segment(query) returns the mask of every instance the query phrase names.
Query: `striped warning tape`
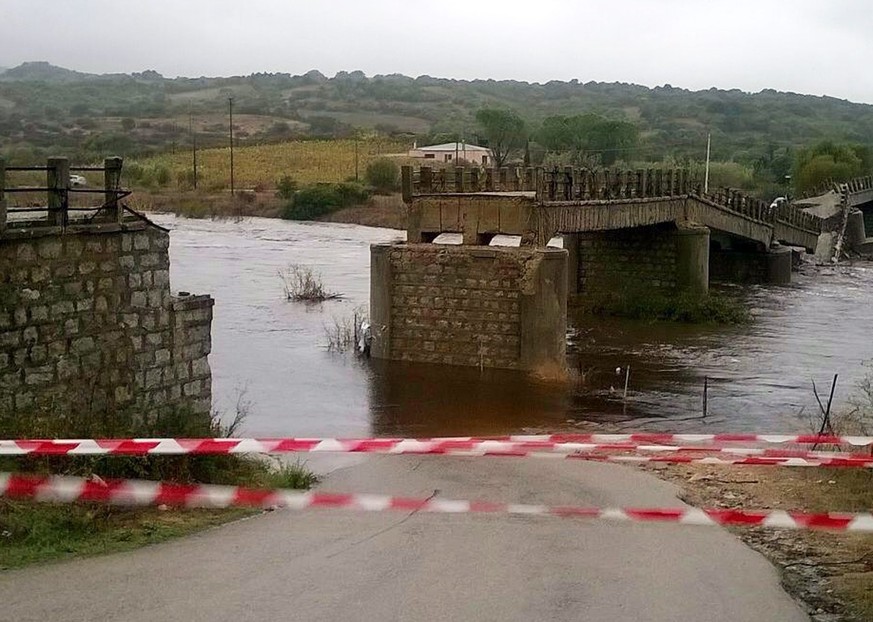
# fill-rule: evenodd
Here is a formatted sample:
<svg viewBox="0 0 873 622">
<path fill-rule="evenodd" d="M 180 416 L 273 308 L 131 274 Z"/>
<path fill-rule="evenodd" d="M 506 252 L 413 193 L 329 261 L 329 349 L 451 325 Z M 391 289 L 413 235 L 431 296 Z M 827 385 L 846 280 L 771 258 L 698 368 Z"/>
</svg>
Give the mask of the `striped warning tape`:
<svg viewBox="0 0 873 622">
<path fill-rule="evenodd" d="M 873 467 L 873 456 L 861 454 L 779 449 L 756 447 L 657 445 L 648 445 L 637 442 L 609 443 L 563 442 L 551 440 L 420 439 L 245 439 L 220 438 L 212 439 L 8 440 L 0 441 L 0 455 L 162 455 L 321 452 L 404 454 L 428 454 L 474 456 L 536 456 L 547 454 L 586 459 L 601 459 L 599 454 L 621 452 L 686 454 L 681 455 L 638 458 L 631 461 L 674 461 L 683 462 L 702 460 L 687 454 L 726 454 L 743 456 L 746 460 L 720 458 L 715 464 L 784 464 L 788 466 L 840 466 Z"/>
<path fill-rule="evenodd" d="M 0 496 L 54 503 L 96 502 L 120 505 L 166 505 L 190 507 L 224 508 L 235 506 L 264 508 L 283 507 L 299 510 L 314 508 L 327 508 L 366 511 L 391 511 L 441 513 L 478 513 L 543 516 L 629 522 L 653 522 L 691 525 L 761 527 L 784 529 L 808 529 L 847 532 L 873 532 L 873 513 L 810 513 L 775 510 L 705 509 L 687 508 L 594 508 L 500 503 L 434 498 L 411 498 L 361 494 L 338 494 L 307 491 L 281 490 L 263 490 L 211 485 L 191 485 L 131 480 L 115 480 L 109 481 L 59 476 L 40 476 L 17 474 L 0 474 Z"/>
</svg>

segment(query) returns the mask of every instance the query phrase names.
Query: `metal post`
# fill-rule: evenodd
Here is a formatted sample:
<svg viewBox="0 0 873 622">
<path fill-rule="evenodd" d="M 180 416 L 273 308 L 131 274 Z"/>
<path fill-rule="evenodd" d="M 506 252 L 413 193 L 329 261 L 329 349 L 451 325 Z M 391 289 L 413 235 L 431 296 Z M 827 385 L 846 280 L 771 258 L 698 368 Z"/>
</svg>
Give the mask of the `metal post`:
<svg viewBox="0 0 873 622">
<path fill-rule="evenodd" d="M 48 213 L 47 218 L 49 226 L 66 226 L 68 214 L 67 209 L 68 205 L 69 173 L 69 162 L 67 158 L 52 157 L 47 160 Z"/>
<path fill-rule="evenodd" d="M 629 383 L 630 372 L 631 366 L 628 364 L 626 368 L 625 382 L 624 386 L 623 399 L 626 403 L 628 393 Z"/>
<path fill-rule="evenodd" d="M 110 220 L 119 223 L 123 221 L 123 210 L 118 202 L 118 196 L 120 188 L 121 174 L 123 160 L 119 157 L 111 157 L 104 160 L 104 187 L 105 195 L 104 202 L 110 216 Z"/>
<path fill-rule="evenodd" d="M 705 419 L 708 413 L 708 376 L 704 376 L 704 382 L 703 401 L 702 408 L 703 412 L 702 415 Z"/>
</svg>

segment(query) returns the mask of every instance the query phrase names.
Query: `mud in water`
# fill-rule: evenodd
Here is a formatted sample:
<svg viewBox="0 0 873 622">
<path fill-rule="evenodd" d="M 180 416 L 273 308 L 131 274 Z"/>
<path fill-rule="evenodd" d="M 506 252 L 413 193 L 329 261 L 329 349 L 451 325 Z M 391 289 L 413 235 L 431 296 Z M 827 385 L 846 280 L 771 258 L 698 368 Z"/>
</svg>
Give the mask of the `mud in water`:
<svg viewBox="0 0 873 622">
<path fill-rule="evenodd" d="M 805 268 L 790 286 L 749 287 L 734 292 L 746 299 L 756 318 L 751 325 L 735 327 L 696 326 L 586 317 L 572 318 L 568 363 L 575 374 L 567 384 L 541 383 L 514 372 L 366 361 L 327 351 L 326 328 L 369 304 L 369 244 L 402 239 L 404 232 L 341 224 L 301 223 L 255 218 L 239 221 L 190 220 L 157 214 L 155 221 L 171 229 L 171 276 L 173 289 L 210 294 L 216 299 L 211 360 L 216 408 L 230 415 L 241 400 L 250 414 L 244 427 L 246 434 L 312 436 L 493 434 L 563 428 L 588 422 L 603 423 L 611 429 L 672 429 L 686 431 L 806 431 L 817 409 L 812 390 L 813 378 L 825 400 L 834 373 L 840 373 L 834 408 L 842 406 L 864 372 L 862 362 L 873 357 L 873 263 L 819 269 Z M 313 305 L 286 302 L 278 272 L 293 263 L 308 265 L 321 273 L 326 289 L 343 294 L 341 299 Z M 704 377 L 708 377 L 708 417 L 701 418 Z M 630 367 L 628 399 L 623 399 L 626 367 Z"/>
</svg>

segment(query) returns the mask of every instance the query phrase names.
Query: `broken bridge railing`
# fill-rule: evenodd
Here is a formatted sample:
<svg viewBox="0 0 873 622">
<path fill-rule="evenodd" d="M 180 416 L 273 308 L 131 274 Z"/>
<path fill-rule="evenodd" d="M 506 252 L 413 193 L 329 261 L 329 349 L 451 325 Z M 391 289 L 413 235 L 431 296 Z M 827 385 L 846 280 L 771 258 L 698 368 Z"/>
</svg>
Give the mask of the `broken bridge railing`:
<svg viewBox="0 0 873 622">
<path fill-rule="evenodd" d="M 719 189 L 712 193 L 704 193 L 702 184 L 686 169 L 592 170 L 569 167 L 548 169 L 541 167 L 492 168 L 464 167 L 436 168 L 423 166 L 418 170 L 405 165 L 402 169 L 402 185 L 404 201 L 409 202 L 415 196 L 438 194 L 496 193 L 517 192 L 531 193 L 538 203 L 608 201 L 695 196 L 730 212 L 771 225 L 777 222 L 809 232 L 821 232 L 821 219 L 788 203 L 775 206 L 735 189 Z"/>
</svg>

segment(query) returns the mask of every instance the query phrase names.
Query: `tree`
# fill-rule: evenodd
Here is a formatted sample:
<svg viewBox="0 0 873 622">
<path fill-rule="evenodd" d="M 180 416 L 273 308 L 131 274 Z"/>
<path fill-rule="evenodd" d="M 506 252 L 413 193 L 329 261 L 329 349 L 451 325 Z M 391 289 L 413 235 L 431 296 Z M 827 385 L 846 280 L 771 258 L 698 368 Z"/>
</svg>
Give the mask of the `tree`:
<svg viewBox="0 0 873 622">
<path fill-rule="evenodd" d="M 524 145 L 526 137 L 524 120 L 511 110 L 484 108 L 477 111 L 476 116 L 482 135 L 486 140 L 493 156 L 495 167 L 503 167 L 511 154 Z"/>
<path fill-rule="evenodd" d="M 373 187 L 376 193 L 381 194 L 388 194 L 397 190 L 398 186 L 399 168 L 395 162 L 387 158 L 378 158 L 370 163 L 366 169 L 365 178 L 368 184 Z"/>
<path fill-rule="evenodd" d="M 573 164 L 579 164 L 590 161 L 592 156 L 608 167 L 623 155 L 638 142 L 638 129 L 634 124 L 624 121 L 610 120 L 595 114 L 585 114 L 572 116 L 553 116 L 545 119 L 539 133 L 539 141 L 552 153 L 566 153 Z"/>
<path fill-rule="evenodd" d="M 824 141 L 811 148 L 801 149 L 797 154 L 794 166 L 794 180 L 796 192 L 804 192 L 813 190 L 828 182 L 840 182 L 869 173 L 873 167 L 873 158 L 869 149 L 860 145 L 841 144 L 830 141 Z"/>
</svg>

